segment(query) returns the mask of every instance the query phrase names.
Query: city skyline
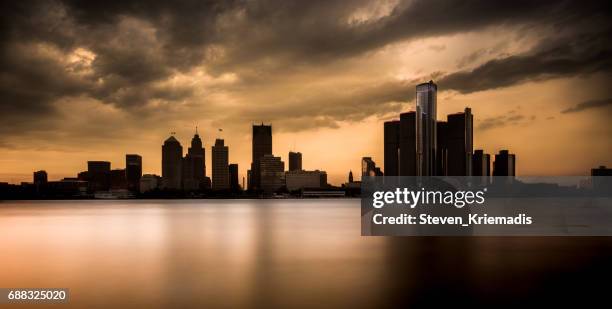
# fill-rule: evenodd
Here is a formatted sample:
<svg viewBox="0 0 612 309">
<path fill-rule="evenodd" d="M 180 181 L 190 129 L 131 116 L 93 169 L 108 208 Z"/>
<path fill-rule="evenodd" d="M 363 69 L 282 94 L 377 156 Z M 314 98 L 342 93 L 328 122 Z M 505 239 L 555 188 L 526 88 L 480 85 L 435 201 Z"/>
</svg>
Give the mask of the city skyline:
<svg viewBox="0 0 612 309">
<path fill-rule="evenodd" d="M 87 160 L 108 160 L 115 166 L 123 166 L 123 153 L 141 154 L 144 172 L 161 174 L 159 144 L 172 130 L 186 144 L 198 125 L 206 149 L 219 137 L 231 148 L 230 161 L 239 164 L 241 180 L 251 162 L 251 124 L 264 122 L 274 124 L 273 150 L 287 163 L 289 150 L 304 153 L 304 168 L 327 170 L 329 183 L 342 184 L 348 170 L 359 171 L 361 157 L 370 156 L 382 167 L 384 142 L 382 123 L 415 109 L 415 85 L 433 79 L 439 86 L 437 110 L 438 122 L 469 105 L 474 115 L 474 149 L 484 149 L 490 156 L 508 148 L 520 158 L 516 173 L 520 175 L 586 175 L 593 166 L 612 165 L 612 126 L 608 125 L 612 110 L 611 75 L 608 6 L 607 2 L 539 1 L 517 5 L 509 3 L 438 1 L 330 1 L 323 3 L 297 1 L 269 2 L 187 2 L 180 5 L 159 2 L 146 6 L 128 0 L 120 5 L 99 5 L 58 0 L 50 3 L 24 1 L 2 4 L 5 15 L 1 35 L 3 77 L 0 81 L 0 182 L 31 181 L 31 171 L 46 169 L 51 179 L 70 177 L 83 169 Z M 210 171 L 210 154 L 205 161 Z"/>
</svg>

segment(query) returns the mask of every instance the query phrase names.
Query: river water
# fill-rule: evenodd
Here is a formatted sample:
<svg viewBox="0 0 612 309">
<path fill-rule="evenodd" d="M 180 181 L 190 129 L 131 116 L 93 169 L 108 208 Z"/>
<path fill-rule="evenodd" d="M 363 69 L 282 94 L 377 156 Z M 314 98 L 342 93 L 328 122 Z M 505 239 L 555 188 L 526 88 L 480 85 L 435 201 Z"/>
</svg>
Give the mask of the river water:
<svg viewBox="0 0 612 309">
<path fill-rule="evenodd" d="M 133 307 L 161 308 L 170 307 L 311 307 L 376 308 L 406 305 L 437 306 L 442 304 L 465 305 L 583 305 L 607 296 L 612 276 L 612 239 L 604 237 L 497 237 L 360 237 L 360 200 L 332 199 L 328 200 L 137 200 L 113 201 L 0 201 L 0 287 L 53 287 L 70 289 L 69 305 L 36 305 L 37 308 L 54 307 L 94 308 Z"/>
</svg>

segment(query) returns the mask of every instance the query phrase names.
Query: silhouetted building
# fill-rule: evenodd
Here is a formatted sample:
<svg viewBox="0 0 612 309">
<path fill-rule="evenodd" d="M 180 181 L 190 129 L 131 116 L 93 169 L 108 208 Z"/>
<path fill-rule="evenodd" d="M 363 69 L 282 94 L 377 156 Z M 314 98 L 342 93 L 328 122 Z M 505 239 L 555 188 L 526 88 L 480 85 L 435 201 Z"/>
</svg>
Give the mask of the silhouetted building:
<svg viewBox="0 0 612 309">
<path fill-rule="evenodd" d="M 33 184 L 39 186 L 46 185 L 48 181 L 48 176 L 46 171 L 42 170 L 41 170 L 33 173 Z"/>
<path fill-rule="evenodd" d="M 451 114 L 447 116 L 447 122 L 437 122 L 437 171 L 437 175 L 448 176 L 470 176 L 472 172 L 473 136 L 473 116 L 470 108 L 466 108 L 464 113 Z"/>
<path fill-rule="evenodd" d="M 52 195 L 56 197 L 81 197 L 87 195 L 87 193 L 89 186 L 87 181 L 80 180 L 72 178 L 65 178 L 59 181 L 49 181 L 47 185 L 48 187 L 48 191 Z"/>
<path fill-rule="evenodd" d="M 609 195 L 612 188 L 612 169 L 602 165 L 597 168 L 591 169 L 591 181 L 593 189 L 599 191 L 606 193 Z"/>
<path fill-rule="evenodd" d="M 273 193 L 277 191 L 284 186 L 284 163 L 280 157 L 276 157 L 270 154 L 265 154 L 259 159 L 260 183 L 261 189 L 266 193 Z"/>
<path fill-rule="evenodd" d="M 475 150 L 472 159 L 472 175 L 476 178 L 480 179 L 480 183 L 485 184 L 489 184 L 490 170 L 490 155 L 483 152 L 483 150 Z"/>
<path fill-rule="evenodd" d="M 229 170 L 228 163 L 229 155 L 228 151 L 228 147 L 224 145 L 224 139 L 216 139 L 215 144 L 212 148 L 212 190 L 226 190 L 230 188 Z"/>
<path fill-rule="evenodd" d="M 188 155 L 193 159 L 191 168 L 193 169 L 193 176 L 197 181 L 202 181 L 206 175 L 205 152 L 202 141 L 199 136 L 196 128 L 196 133 L 191 141 L 191 147 L 188 148 Z"/>
<path fill-rule="evenodd" d="M 437 117 L 437 86 L 432 80 L 427 83 L 420 84 L 416 86 L 416 135 L 417 175 L 422 176 L 432 176 L 437 175 L 436 170 L 436 154 L 437 144 L 436 139 Z"/>
<path fill-rule="evenodd" d="M 126 154 L 126 170 L 127 186 L 130 191 L 138 192 L 139 190 L 140 179 L 142 176 L 142 156 L 135 154 Z"/>
<path fill-rule="evenodd" d="M 88 161 L 87 179 L 90 192 L 104 191 L 108 191 L 110 188 L 110 171 L 111 163 L 106 161 Z"/>
<path fill-rule="evenodd" d="M 262 123 L 261 125 L 253 125 L 252 138 L 252 157 L 251 170 L 249 182 L 249 189 L 261 189 L 261 179 L 262 179 L 260 171 L 260 159 L 265 155 L 272 155 L 272 127 Z"/>
<path fill-rule="evenodd" d="M 146 174 L 141 177 L 139 187 L 140 193 L 145 193 L 149 191 L 155 190 L 160 188 L 162 184 L 162 179 L 160 176 L 151 174 Z"/>
<path fill-rule="evenodd" d="M 229 168 L 230 190 L 234 192 L 240 191 L 239 177 L 239 173 L 238 164 L 229 164 Z"/>
<path fill-rule="evenodd" d="M 42 170 L 38 171 L 33 172 L 33 184 L 37 193 L 41 193 L 46 190 L 48 180 L 48 176 L 46 171 Z"/>
<path fill-rule="evenodd" d="M 400 114 L 399 149 L 399 176 L 413 176 L 417 175 L 417 170 L 416 166 L 417 162 L 416 137 L 416 112 L 408 112 Z"/>
<path fill-rule="evenodd" d="M 372 159 L 371 157 L 363 157 L 362 160 L 362 177 L 365 176 L 383 176 L 383 174 L 379 167 L 377 167 L 375 163 Z"/>
<path fill-rule="evenodd" d="M 386 176 L 399 176 L 399 164 L 400 142 L 400 121 L 395 120 L 393 121 L 388 121 L 384 123 L 384 172 Z"/>
<path fill-rule="evenodd" d="M 296 170 L 285 172 L 285 180 L 286 186 L 289 191 L 293 191 L 302 189 L 307 188 L 323 188 L 327 186 L 327 175 L 325 171 L 321 171 L 317 170 L 313 171 Z"/>
<path fill-rule="evenodd" d="M 348 182 L 351 183 L 355 180 L 354 179 L 352 171 L 353 170 L 349 171 Z"/>
<path fill-rule="evenodd" d="M 127 190 L 128 186 L 128 184 L 126 174 L 126 170 L 124 169 L 115 169 L 110 171 L 110 189 L 113 190 Z"/>
<path fill-rule="evenodd" d="M 289 171 L 293 171 L 302 170 L 302 153 L 298 152 L 291 152 L 290 150 L 289 155 Z"/>
<path fill-rule="evenodd" d="M 514 154 L 510 154 L 508 150 L 502 150 L 497 154 L 495 156 L 495 160 L 493 164 L 493 171 L 494 181 L 500 180 L 502 179 L 494 176 L 507 176 L 506 182 L 511 182 L 516 174 L 515 173 L 516 159 Z"/>
<path fill-rule="evenodd" d="M 183 152 L 181 144 L 174 136 L 170 136 L 164 143 L 162 146 L 162 187 L 168 189 L 182 189 L 182 168 Z"/>
</svg>

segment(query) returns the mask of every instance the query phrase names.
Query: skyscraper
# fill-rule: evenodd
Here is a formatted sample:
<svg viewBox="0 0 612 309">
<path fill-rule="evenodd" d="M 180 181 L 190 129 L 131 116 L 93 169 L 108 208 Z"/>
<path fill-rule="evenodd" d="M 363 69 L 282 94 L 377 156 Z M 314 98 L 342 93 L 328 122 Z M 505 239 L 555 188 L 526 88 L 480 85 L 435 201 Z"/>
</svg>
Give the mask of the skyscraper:
<svg viewBox="0 0 612 309">
<path fill-rule="evenodd" d="M 362 177 L 367 176 L 383 176 L 383 174 L 379 167 L 377 167 L 375 162 L 373 161 L 371 157 L 363 157 L 362 160 Z"/>
<path fill-rule="evenodd" d="M 140 179 L 142 176 L 142 156 L 135 154 L 126 154 L 126 170 L 127 186 L 130 191 L 138 192 L 139 190 Z"/>
<path fill-rule="evenodd" d="M 239 173 L 238 164 L 230 164 L 229 167 L 230 191 L 235 192 L 240 191 L 239 177 Z"/>
<path fill-rule="evenodd" d="M 290 150 L 289 155 L 289 171 L 297 171 L 302 170 L 302 153 L 298 152 L 291 152 Z"/>
<path fill-rule="evenodd" d="M 437 122 L 437 166 L 437 175 L 450 176 L 470 176 L 472 172 L 473 134 L 473 116 L 470 108 L 466 108 L 463 113 L 452 114 L 447 116 L 447 122 Z"/>
<path fill-rule="evenodd" d="M 228 163 L 228 147 L 224 145 L 224 139 L 216 139 L 215 144 L 212 148 L 212 186 L 213 190 L 226 190 L 230 188 L 229 168 Z"/>
<path fill-rule="evenodd" d="M 259 189 L 261 180 L 260 165 L 259 160 L 265 155 L 272 155 L 272 129 L 271 125 L 264 125 L 263 123 L 260 125 L 253 125 L 252 138 L 252 157 L 251 170 L 249 182 L 249 189 Z"/>
<path fill-rule="evenodd" d="M 41 170 L 33 173 L 33 184 L 37 186 L 46 185 L 48 181 L 48 176 L 46 171 L 42 170 Z"/>
<path fill-rule="evenodd" d="M 194 136 L 191 141 L 191 147 L 188 148 L 188 155 L 192 158 L 193 166 L 192 165 L 193 171 L 193 175 L 196 180 L 202 181 L 206 175 L 205 154 L 205 150 L 203 146 L 202 140 L 200 138 L 196 127 L 196 132 Z"/>
<path fill-rule="evenodd" d="M 416 137 L 417 175 L 422 176 L 431 176 L 436 175 L 436 148 L 437 106 L 437 86 L 432 80 L 427 83 L 420 84 L 416 86 Z"/>
<path fill-rule="evenodd" d="M 90 192 L 104 191 L 108 191 L 110 188 L 110 173 L 111 163 L 107 161 L 88 161 L 87 179 Z"/>
<path fill-rule="evenodd" d="M 165 189 L 182 189 L 182 164 L 183 150 L 181 144 L 174 136 L 170 136 L 164 143 L 162 146 L 162 184 Z"/>
<path fill-rule="evenodd" d="M 472 175 L 479 183 L 484 184 L 489 184 L 490 168 L 490 154 L 485 154 L 483 150 L 475 150 L 472 159 Z"/>
<path fill-rule="evenodd" d="M 384 123 L 384 172 L 386 176 L 399 176 L 399 164 L 400 142 L 400 121 L 395 120 L 393 121 L 388 121 Z"/>
<path fill-rule="evenodd" d="M 508 176 L 506 182 L 511 182 L 515 175 L 516 158 L 514 154 L 510 154 L 508 150 L 502 150 L 497 154 L 495 156 L 495 160 L 493 164 L 493 176 Z M 493 179 L 494 181 L 501 180 L 501 178 L 495 177 Z"/>
<path fill-rule="evenodd" d="M 408 112 L 400 114 L 399 143 L 399 176 L 413 176 L 417 175 L 416 162 L 416 112 Z"/>
<path fill-rule="evenodd" d="M 276 157 L 270 154 L 266 154 L 259 158 L 260 183 L 261 189 L 266 193 L 273 193 L 275 192 L 285 185 L 284 180 L 284 163 L 280 157 Z"/>
<path fill-rule="evenodd" d="M 196 190 L 205 187 L 205 151 L 202 145 L 202 142 L 197 131 L 191 141 L 191 146 L 182 161 L 182 185 L 184 190 Z"/>
</svg>

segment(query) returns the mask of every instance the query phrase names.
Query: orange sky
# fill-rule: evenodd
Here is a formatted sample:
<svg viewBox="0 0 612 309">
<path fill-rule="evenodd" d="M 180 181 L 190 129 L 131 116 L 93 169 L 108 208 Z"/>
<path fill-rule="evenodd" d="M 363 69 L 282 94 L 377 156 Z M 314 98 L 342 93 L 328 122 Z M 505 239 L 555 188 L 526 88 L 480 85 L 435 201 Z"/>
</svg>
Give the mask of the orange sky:
<svg viewBox="0 0 612 309">
<path fill-rule="evenodd" d="M 518 175 L 587 175 L 592 167 L 612 164 L 610 64 L 609 19 L 595 8 L 558 7 L 552 14 L 548 3 L 526 8 L 501 7 L 496 9 L 483 1 L 461 15 L 450 1 L 381 1 L 330 2 L 326 4 L 288 3 L 254 7 L 253 3 L 217 8 L 166 7 L 163 16 L 153 7 L 141 12 L 127 6 L 109 9 L 105 16 L 93 7 L 74 7 L 60 3 L 49 7 L 25 9 L 32 18 L 7 20 L 11 32 L 3 42 L 5 72 L 0 81 L 0 182 L 31 181 L 33 170 L 45 169 L 52 180 L 74 175 L 86 168 L 86 160 L 109 160 L 114 168 L 123 168 L 125 153 L 142 154 L 145 173 L 161 174 L 161 144 L 173 130 L 186 151 L 196 124 L 205 143 L 208 172 L 210 176 L 210 148 L 216 137 L 223 137 L 229 147 L 230 162 L 237 163 L 243 177 L 251 160 L 251 123 L 271 123 L 273 127 L 273 152 L 287 162 L 288 150 L 302 151 L 304 168 L 326 170 L 331 184 L 344 182 L 350 169 L 358 174 L 361 156 L 370 156 L 383 167 L 383 122 L 414 108 L 414 86 L 431 78 L 438 82 L 438 120 L 471 106 L 475 119 L 474 147 L 492 154 L 504 148 L 516 154 Z M 429 24 L 426 13 L 415 12 L 422 5 L 437 6 L 451 19 Z"/>
</svg>

